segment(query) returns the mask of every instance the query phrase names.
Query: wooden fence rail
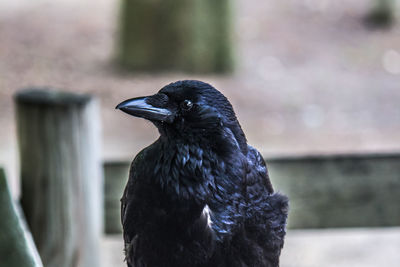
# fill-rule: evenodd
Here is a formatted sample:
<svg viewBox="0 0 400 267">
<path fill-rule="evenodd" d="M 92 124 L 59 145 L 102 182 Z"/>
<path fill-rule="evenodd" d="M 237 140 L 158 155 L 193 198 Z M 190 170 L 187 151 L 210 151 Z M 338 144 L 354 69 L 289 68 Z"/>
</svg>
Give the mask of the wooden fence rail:
<svg viewBox="0 0 400 267">
<path fill-rule="evenodd" d="M 400 209 L 398 205 L 400 201 L 400 154 L 364 154 L 360 155 L 330 155 L 295 157 L 267 158 L 266 160 L 272 182 L 276 191 L 280 191 L 288 195 L 290 200 L 289 223 L 289 228 L 315 228 L 400 226 Z M 118 180 L 119 187 L 126 181 L 128 174 L 129 162 L 114 164 L 106 164 L 106 179 L 113 183 Z M 107 208 L 109 225 L 117 225 L 119 221 L 119 198 L 122 194 L 122 188 L 115 187 L 109 194 Z"/>
<path fill-rule="evenodd" d="M 357 155 L 328 155 L 266 159 L 270 175 L 275 188 L 287 194 L 290 200 L 289 228 L 316 228 L 339 227 L 369 227 L 400 226 L 400 209 L 398 203 L 400 203 L 400 154 L 361 154 Z"/>
</svg>

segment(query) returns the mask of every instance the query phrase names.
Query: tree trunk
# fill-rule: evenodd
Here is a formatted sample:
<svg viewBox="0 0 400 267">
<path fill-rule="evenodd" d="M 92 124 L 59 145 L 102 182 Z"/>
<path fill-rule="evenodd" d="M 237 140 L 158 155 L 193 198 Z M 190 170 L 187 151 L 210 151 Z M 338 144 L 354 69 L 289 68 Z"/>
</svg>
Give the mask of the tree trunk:
<svg viewBox="0 0 400 267">
<path fill-rule="evenodd" d="M 153 71 L 172 70 L 207 73 L 214 72 L 218 73 L 231 71 L 233 67 L 232 48 L 231 0 L 123 0 L 121 10 L 120 35 L 118 57 L 119 63 L 130 69 L 142 71 Z"/>
<path fill-rule="evenodd" d="M 99 266 L 99 244 L 102 231 L 102 212 L 103 208 L 102 187 L 102 171 L 100 159 L 99 120 L 99 111 L 97 103 L 90 96 L 43 90 L 26 90 L 16 95 L 21 172 L 22 196 L 21 202 L 29 225 L 45 267 Z"/>
<path fill-rule="evenodd" d="M 0 230 L 0 266 L 13 266 L 36 267 L 43 267 L 41 260 L 35 246 L 31 235 L 26 225 L 20 209 L 14 202 L 11 196 L 3 170 L 0 168 Z"/>
<path fill-rule="evenodd" d="M 371 10 L 367 15 L 366 19 L 367 25 L 374 27 L 387 27 L 392 25 L 394 21 L 395 18 L 396 0 L 374 0 L 374 2 Z"/>
</svg>

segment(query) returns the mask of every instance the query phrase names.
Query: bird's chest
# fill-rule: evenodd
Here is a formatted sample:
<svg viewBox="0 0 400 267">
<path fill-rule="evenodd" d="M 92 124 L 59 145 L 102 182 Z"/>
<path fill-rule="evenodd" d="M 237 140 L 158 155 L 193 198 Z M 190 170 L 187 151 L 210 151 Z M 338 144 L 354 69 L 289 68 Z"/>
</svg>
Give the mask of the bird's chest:
<svg viewBox="0 0 400 267">
<path fill-rule="evenodd" d="M 158 153 L 153 158 L 155 166 L 153 170 L 154 176 L 154 181 L 161 189 L 161 191 L 174 201 L 178 202 L 192 200 L 198 203 L 203 203 L 210 193 L 210 191 L 215 185 L 215 166 L 223 167 L 223 164 L 217 165 L 212 161 L 216 158 L 211 151 L 206 150 L 197 145 L 181 144 L 174 144 L 173 146 L 167 145 Z"/>
<path fill-rule="evenodd" d="M 184 144 L 177 145 L 171 146 L 166 145 L 156 151 L 148 151 L 145 155 L 144 161 L 153 163 L 140 166 L 148 166 L 146 170 L 141 170 L 140 173 L 147 173 L 145 181 L 147 187 L 143 190 L 137 190 L 138 194 L 147 193 L 139 201 L 143 202 L 137 205 L 145 209 L 142 214 L 138 214 L 139 220 L 146 223 L 145 228 L 147 232 L 161 232 L 165 231 L 183 233 L 181 229 L 188 229 L 195 228 L 197 223 L 203 219 L 204 226 L 211 225 L 214 232 L 229 232 L 236 214 L 238 214 L 236 196 L 239 190 L 237 181 L 231 178 L 228 172 L 233 170 L 225 161 L 216 155 L 209 149 L 202 149 L 201 146 Z M 206 203 L 211 211 L 211 216 L 202 216 Z"/>
<path fill-rule="evenodd" d="M 134 241 L 135 251 L 135 255 L 142 258 L 143 262 L 153 263 L 148 266 L 188 266 L 193 262 L 198 260 L 201 262 L 207 259 L 209 252 L 210 254 L 212 238 L 211 232 L 207 231 L 205 227 L 201 225 L 200 217 L 202 206 L 194 201 L 188 200 L 179 200 L 170 196 L 159 189 L 153 188 L 153 191 L 149 191 L 150 195 L 145 199 L 141 199 L 142 203 L 138 203 L 136 211 L 143 210 L 135 215 L 132 219 L 136 224 L 137 231 Z M 193 256 L 199 254 L 204 255 L 199 259 L 194 259 Z M 156 250 L 157 253 L 156 258 L 154 253 Z"/>
<path fill-rule="evenodd" d="M 154 222 L 158 225 L 162 224 L 171 229 L 175 227 L 179 228 L 188 225 L 196 219 L 201 212 L 202 204 L 197 202 L 193 199 L 181 199 L 171 194 L 160 188 L 154 188 L 153 194 L 154 194 L 147 205 L 154 215 Z"/>
</svg>

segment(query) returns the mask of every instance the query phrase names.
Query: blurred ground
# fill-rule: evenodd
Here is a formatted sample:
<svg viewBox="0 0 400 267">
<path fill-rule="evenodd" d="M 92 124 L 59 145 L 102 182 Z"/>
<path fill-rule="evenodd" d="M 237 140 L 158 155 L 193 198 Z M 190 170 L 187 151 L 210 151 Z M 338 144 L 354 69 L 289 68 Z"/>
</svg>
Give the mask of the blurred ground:
<svg viewBox="0 0 400 267">
<path fill-rule="evenodd" d="M 319 1 L 282 0 L 236 1 L 237 27 L 236 44 L 238 69 L 233 76 L 216 76 L 169 73 L 159 75 L 145 74 L 128 74 L 114 71 L 112 63 L 118 6 L 113 0 L 64 0 L 60 1 L 40 0 L 9 0 L 0 2 L 0 126 L 0 165 L 5 165 L 15 193 L 17 160 L 15 129 L 12 95 L 19 89 L 29 86 L 46 86 L 96 95 L 102 101 L 103 141 L 103 155 L 105 159 L 131 158 L 143 147 L 154 140 L 158 134 L 153 126 L 142 120 L 133 118 L 114 110 L 115 105 L 126 98 L 155 92 L 169 82 L 181 79 L 192 78 L 209 81 L 226 94 L 233 104 L 250 143 L 260 149 L 265 155 L 344 152 L 385 151 L 400 151 L 400 108 L 400 28 L 398 24 L 389 30 L 371 31 L 365 28 L 361 21 L 370 1 L 323 0 Z"/>
<path fill-rule="evenodd" d="M 281 267 L 376 267 L 380 266 L 391 267 L 397 267 L 400 260 L 399 247 L 400 249 L 400 228 L 388 228 L 384 229 L 358 229 L 314 230 L 292 230 L 288 232 L 284 248 L 281 255 Z M 119 267 L 124 267 L 123 260 L 121 236 L 106 236 L 102 245 L 102 262 L 105 263 L 104 267 L 110 266 Z"/>
</svg>

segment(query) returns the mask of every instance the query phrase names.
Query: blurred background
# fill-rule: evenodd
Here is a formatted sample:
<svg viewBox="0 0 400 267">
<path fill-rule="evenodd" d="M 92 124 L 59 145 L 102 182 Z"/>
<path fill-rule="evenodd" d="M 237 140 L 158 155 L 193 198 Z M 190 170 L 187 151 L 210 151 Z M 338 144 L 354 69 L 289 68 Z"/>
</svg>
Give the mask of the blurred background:
<svg viewBox="0 0 400 267">
<path fill-rule="evenodd" d="M 20 90 L 33 87 L 46 88 L 51 91 L 90 95 L 99 101 L 98 112 L 92 112 L 101 125 L 99 158 L 105 167 L 105 197 L 110 203 L 104 211 L 109 234 L 101 236 L 101 266 L 123 266 L 122 240 L 118 226 L 108 226 L 107 215 L 118 224 L 118 199 L 125 181 L 128 164 L 139 151 L 157 138 L 158 133 L 150 123 L 124 115 L 113 108 L 127 98 L 151 94 L 174 80 L 197 79 L 211 83 L 230 99 L 250 144 L 259 149 L 266 159 L 276 189 L 288 194 L 292 200 L 288 235 L 281 259 L 283 266 L 396 266 L 400 260 L 400 110 L 400 37 L 399 5 L 397 0 L 258 0 L 210 1 L 182 0 L 178 1 L 46 0 L 2 0 L 0 6 L 0 167 L 4 169 L 13 199 L 17 200 L 21 197 L 20 162 L 16 109 L 14 97 Z"/>
</svg>

